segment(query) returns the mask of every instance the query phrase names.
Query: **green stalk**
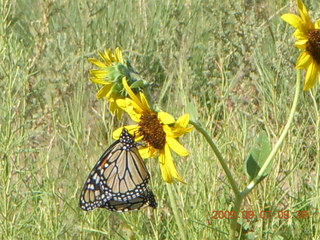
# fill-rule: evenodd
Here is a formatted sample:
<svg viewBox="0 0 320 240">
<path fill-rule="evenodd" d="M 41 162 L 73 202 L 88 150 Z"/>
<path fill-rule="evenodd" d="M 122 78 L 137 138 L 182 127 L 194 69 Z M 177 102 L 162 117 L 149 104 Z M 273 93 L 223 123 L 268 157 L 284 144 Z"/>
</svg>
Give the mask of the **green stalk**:
<svg viewBox="0 0 320 240">
<path fill-rule="evenodd" d="M 231 185 L 232 189 L 236 196 L 240 195 L 240 192 L 236 183 L 224 159 L 219 150 L 205 129 L 203 129 L 199 123 L 195 122 L 190 120 L 190 122 L 205 138 L 214 152 L 224 171 Z"/>
<path fill-rule="evenodd" d="M 167 189 L 169 196 L 169 198 L 174 215 L 175 219 L 177 223 L 180 236 L 180 238 L 181 240 L 185 240 L 187 239 L 185 233 L 182 223 L 181 219 L 181 215 L 178 212 L 178 211 L 176 203 L 172 190 L 172 188 L 171 184 L 166 184 Z"/>
<path fill-rule="evenodd" d="M 237 220 L 240 215 L 240 211 L 241 207 L 244 197 L 244 196 L 240 194 L 235 197 L 234 209 L 232 210 L 235 211 L 236 215 L 236 218 L 231 219 L 230 226 L 229 240 L 234 240 L 237 228 Z"/>
<path fill-rule="evenodd" d="M 300 93 L 300 83 L 301 79 L 299 70 L 297 70 L 297 77 L 296 84 L 295 95 L 290 113 L 289 117 L 284 129 L 274 147 L 263 165 L 257 175 L 249 184 L 244 190 L 241 194 L 245 196 L 252 190 L 261 179 L 264 175 L 264 173 L 271 162 L 275 156 L 283 142 L 288 132 L 293 121 L 294 115 L 295 114 L 298 101 Z"/>
<path fill-rule="evenodd" d="M 236 211 L 237 215 L 239 215 L 243 199 L 248 195 L 261 179 L 264 175 L 264 173 L 269 165 L 272 161 L 278 151 L 284 140 L 286 136 L 293 121 L 294 114 L 295 114 L 298 101 L 300 92 L 300 81 L 301 79 L 299 70 L 297 70 L 297 77 L 296 84 L 295 95 L 290 113 L 286 125 L 277 142 L 268 157 L 258 173 L 258 174 L 248 185 L 240 194 L 240 196 L 236 196 L 235 205 L 234 210 Z M 230 231 L 229 240 L 234 240 L 235 238 L 237 223 L 237 218 L 231 220 L 230 227 Z"/>
</svg>

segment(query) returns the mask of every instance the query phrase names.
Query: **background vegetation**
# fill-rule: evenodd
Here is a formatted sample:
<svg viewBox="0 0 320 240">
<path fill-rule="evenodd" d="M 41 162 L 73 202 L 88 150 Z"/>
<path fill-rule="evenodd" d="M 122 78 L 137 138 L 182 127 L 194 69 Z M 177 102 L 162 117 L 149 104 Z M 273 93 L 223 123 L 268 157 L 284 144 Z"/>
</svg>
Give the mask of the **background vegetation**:
<svg viewBox="0 0 320 240">
<path fill-rule="evenodd" d="M 225 1 L 206 0 L 202 1 L 146 1 L 108 0 L 66 1 L 0 0 L 0 219 L 0 235 L 5 239 L 177 239 L 179 234 L 156 158 L 147 160 L 147 166 L 151 174 L 151 185 L 159 205 L 155 212 L 150 209 L 120 214 L 101 209 L 86 213 L 78 207 L 79 195 L 85 179 L 99 157 L 110 144 L 112 130 L 124 124 L 109 115 L 106 102 L 95 99 L 97 87 L 88 80 L 88 69 L 93 67 L 87 62 L 87 57 L 97 57 L 97 51 L 119 46 L 141 76 L 152 84 L 153 98 L 163 109 L 177 117 L 183 114 L 187 101 L 194 101 L 203 124 L 213 136 L 242 188 L 248 183 L 244 169 L 244 162 L 255 138 L 261 130 L 266 130 L 273 144 L 285 124 L 293 99 L 295 76 L 294 65 L 298 52 L 293 46 L 292 29 L 280 19 L 281 14 L 297 10 L 295 2 L 274 0 L 268 1 L 251 0 Z M 244 239 L 320 239 L 319 187 L 320 125 L 318 83 L 311 91 L 302 93 L 294 123 L 269 175 L 246 199 L 243 210 L 255 212 L 255 216 L 252 220 L 242 219 L 243 227 L 251 232 L 244 234 Z M 191 152 L 187 158 L 174 157 L 176 164 L 187 184 L 173 183 L 176 199 L 188 239 L 226 239 L 229 225 L 228 219 L 210 219 L 214 210 L 231 210 L 233 195 L 224 173 L 201 135 L 195 131 L 180 139 Z M 291 215 L 288 220 L 277 217 L 277 211 L 287 210 L 291 213 L 304 210 L 310 214 L 304 219 L 298 219 Z M 320 16 L 318 0 L 305 1 L 313 20 Z M 269 219 L 260 219 L 259 213 L 270 209 L 275 215 Z"/>
</svg>

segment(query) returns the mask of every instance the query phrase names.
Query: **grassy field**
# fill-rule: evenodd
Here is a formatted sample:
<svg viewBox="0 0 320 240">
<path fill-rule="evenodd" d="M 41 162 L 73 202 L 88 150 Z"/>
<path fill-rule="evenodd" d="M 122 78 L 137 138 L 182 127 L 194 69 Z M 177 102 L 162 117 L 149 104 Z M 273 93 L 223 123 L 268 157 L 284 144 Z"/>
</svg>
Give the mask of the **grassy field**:
<svg viewBox="0 0 320 240">
<path fill-rule="evenodd" d="M 156 1 L 152 0 L 66 1 L 0 0 L 0 239 L 179 239 L 180 235 L 168 196 L 168 188 L 162 179 L 157 159 L 145 160 L 151 175 L 151 187 L 158 201 L 158 207 L 155 211 L 148 209 L 121 214 L 99 209 L 87 213 L 78 208 L 79 195 L 86 177 L 99 157 L 112 142 L 111 134 L 114 129 L 128 123 L 128 120 L 119 121 L 109 114 L 107 102 L 94 98 L 98 87 L 89 81 L 88 70 L 93 66 L 86 60 L 107 47 L 114 48 L 119 46 L 141 76 L 152 85 L 152 98 L 162 109 L 178 117 L 185 113 L 186 103 L 194 101 L 201 123 L 209 131 L 225 157 L 242 190 L 248 183 L 244 168 L 245 159 L 259 132 L 265 129 L 272 144 L 276 142 L 286 122 L 292 103 L 296 75 L 294 65 L 299 52 L 294 48 L 293 29 L 279 18 L 283 13 L 296 12 L 296 2 L 274 0 L 268 1 L 253 0 L 235 1 Z M 270 175 L 253 190 L 243 203 L 242 211 L 252 211 L 256 215 L 251 219 L 238 219 L 249 232 L 242 235 L 242 239 L 320 239 L 319 183 L 320 159 L 320 139 L 319 83 L 310 91 L 301 93 L 293 125 L 275 160 Z M 179 139 L 190 152 L 189 157 L 174 156 L 177 167 L 187 184 L 175 182 L 171 185 L 183 224 L 187 239 L 228 239 L 229 219 L 212 219 L 213 211 L 230 211 L 233 205 L 233 193 L 222 169 L 209 146 L 196 130 Z M 313 20 L 320 16 L 318 0 L 305 1 Z M 271 210 L 274 214 L 271 218 L 262 219 L 259 212 Z M 277 214 L 287 211 L 292 215 L 286 220 Z M 301 218 L 294 217 L 301 211 L 309 215 Z"/>
</svg>

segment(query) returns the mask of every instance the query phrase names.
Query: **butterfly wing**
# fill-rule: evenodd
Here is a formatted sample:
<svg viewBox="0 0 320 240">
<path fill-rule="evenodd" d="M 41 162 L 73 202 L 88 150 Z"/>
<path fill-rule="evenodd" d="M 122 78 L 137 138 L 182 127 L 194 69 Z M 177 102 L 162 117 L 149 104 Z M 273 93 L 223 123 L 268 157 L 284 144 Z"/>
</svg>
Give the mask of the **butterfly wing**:
<svg viewBox="0 0 320 240">
<path fill-rule="evenodd" d="M 97 207 L 106 208 L 112 211 L 125 211 L 139 209 L 144 206 L 156 207 L 156 202 L 153 193 L 147 186 L 150 176 L 134 142 L 134 138 L 130 135 L 126 129 L 123 129 L 119 140 L 113 143 L 105 152 L 101 157 L 89 175 L 82 191 L 80 199 L 80 207 L 84 210 L 89 211 Z"/>
<path fill-rule="evenodd" d="M 149 206 L 153 208 L 157 208 L 157 205 L 153 192 L 148 188 L 137 197 L 133 198 L 129 200 L 121 201 L 123 200 L 116 200 L 112 199 L 106 202 L 105 208 L 112 211 L 122 212 L 127 211 L 133 210 L 137 210 L 141 208 Z"/>
</svg>

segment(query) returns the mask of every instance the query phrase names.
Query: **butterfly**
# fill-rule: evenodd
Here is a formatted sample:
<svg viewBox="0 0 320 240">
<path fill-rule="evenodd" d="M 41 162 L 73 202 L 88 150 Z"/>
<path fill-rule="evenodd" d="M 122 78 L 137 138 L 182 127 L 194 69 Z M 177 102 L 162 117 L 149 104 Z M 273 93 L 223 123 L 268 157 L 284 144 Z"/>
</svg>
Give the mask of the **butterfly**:
<svg viewBox="0 0 320 240">
<path fill-rule="evenodd" d="M 150 175 L 139 152 L 133 136 L 129 133 L 127 129 L 123 128 L 119 140 L 115 141 L 104 153 L 100 158 L 90 173 L 84 185 L 80 198 L 80 206 L 82 210 L 89 211 L 98 208 L 105 208 L 112 211 L 123 212 L 138 209 L 149 206 L 153 208 L 158 207 L 153 193 L 147 185 L 150 179 Z"/>
</svg>

